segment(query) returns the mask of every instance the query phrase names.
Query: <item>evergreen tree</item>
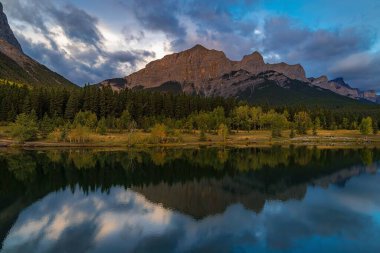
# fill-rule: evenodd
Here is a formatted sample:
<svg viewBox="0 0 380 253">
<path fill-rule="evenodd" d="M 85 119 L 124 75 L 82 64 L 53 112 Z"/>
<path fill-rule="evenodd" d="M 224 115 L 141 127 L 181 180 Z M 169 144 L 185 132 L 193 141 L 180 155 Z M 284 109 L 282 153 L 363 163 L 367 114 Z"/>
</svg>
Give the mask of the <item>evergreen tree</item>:
<svg viewBox="0 0 380 253">
<path fill-rule="evenodd" d="M 72 120 L 80 110 L 79 105 L 80 107 L 79 95 L 75 92 L 73 93 L 71 93 L 66 106 L 65 114 L 65 118 L 68 119 Z"/>
<path fill-rule="evenodd" d="M 52 119 L 46 114 L 45 114 L 43 118 L 40 122 L 39 127 L 40 132 L 42 137 L 45 138 L 54 130 L 54 124 Z"/>
</svg>

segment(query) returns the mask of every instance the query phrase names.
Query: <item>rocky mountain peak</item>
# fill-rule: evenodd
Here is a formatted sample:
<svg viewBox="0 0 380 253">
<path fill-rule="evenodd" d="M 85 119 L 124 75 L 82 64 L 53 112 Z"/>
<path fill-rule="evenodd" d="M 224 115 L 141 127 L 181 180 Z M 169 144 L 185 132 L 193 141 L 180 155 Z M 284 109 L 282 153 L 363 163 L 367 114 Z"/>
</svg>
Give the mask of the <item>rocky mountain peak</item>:
<svg viewBox="0 0 380 253">
<path fill-rule="evenodd" d="M 241 63 L 245 65 L 248 64 L 265 65 L 263 57 L 259 52 L 256 51 L 249 55 L 245 55 L 242 60 Z"/>
<path fill-rule="evenodd" d="M 195 51 L 199 50 L 204 51 L 211 51 L 202 45 L 198 44 L 195 45 L 195 46 L 189 49 L 189 51 Z"/>
<path fill-rule="evenodd" d="M 21 45 L 19 43 L 14 35 L 14 34 L 9 25 L 7 17 L 3 10 L 3 6 L 0 1 L 0 39 L 2 39 L 12 45 L 19 50 L 22 51 Z"/>
<path fill-rule="evenodd" d="M 349 88 L 351 88 L 349 84 L 346 83 L 342 77 L 337 77 L 339 78 L 336 78 L 330 81 L 336 83 L 342 86 Z"/>
</svg>

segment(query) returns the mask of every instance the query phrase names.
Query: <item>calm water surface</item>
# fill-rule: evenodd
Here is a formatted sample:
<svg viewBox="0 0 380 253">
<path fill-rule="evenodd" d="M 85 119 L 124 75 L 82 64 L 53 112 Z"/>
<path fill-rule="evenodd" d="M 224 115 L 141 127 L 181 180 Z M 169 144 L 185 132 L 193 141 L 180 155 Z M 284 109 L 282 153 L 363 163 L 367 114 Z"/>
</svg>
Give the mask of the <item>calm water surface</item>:
<svg viewBox="0 0 380 253">
<path fill-rule="evenodd" d="M 55 252 L 277 252 L 380 252 L 380 175 L 378 171 L 380 159 L 380 149 L 346 149 L 286 148 L 274 147 L 270 148 L 229 149 L 153 149 L 133 152 L 84 150 L 44 151 L 18 151 L 0 150 L 0 252 Z"/>
</svg>

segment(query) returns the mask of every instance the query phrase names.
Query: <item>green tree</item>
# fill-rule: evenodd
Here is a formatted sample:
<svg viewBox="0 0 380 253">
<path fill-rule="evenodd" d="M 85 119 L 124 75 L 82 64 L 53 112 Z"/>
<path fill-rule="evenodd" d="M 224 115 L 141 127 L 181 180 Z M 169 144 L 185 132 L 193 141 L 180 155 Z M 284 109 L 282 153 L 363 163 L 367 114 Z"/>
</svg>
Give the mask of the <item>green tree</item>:
<svg viewBox="0 0 380 253">
<path fill-rule="evenodd" d="M 373 133 L 372 120 L 372 118 L 370 117 L 365 117 L 367 118 L 363 118 L 359 127 L 360 131 L 361 134 L 364 135 L 368 135 Z"/>
<path fill-rule="evenodd" d="M 318 135 L 318 131 L 320 128 L 321 123 L 319 117 L 316 117 L 314 122 L 313 125 L 313 135 L 316 136 Z"/>
<path fill-rule="evenodd" d="M 234 111 L 233 112 L 233 118 L 234 126 L 239 130 L 247 130 L 249 131 L 253 122 L 250 117 L 250 115 L 251 111 L 249 106 L 246 105 L 242 106 L 236 107 Z"/>
<path fill-rule="evenodd" d="M 270 124 L 272 133 L 272 137 L 276 138 L 277 137 L 281 137 L 282 135 L 282 131 L 288 126 L 288 122 L 286 116 L 283 114 L 281 114 L 273 112 L 270 116 Z"/>
<path fill-rule="evenodd" d="M 166 141 L 167 135 L 167 129 L 165 125 L 157 123 L 157 124 L 153 125 L 155 126 L 151 129 L 151 139 L 155 142 L 162 143 Z"/>
<path fill-rule="evenodd" d="M 81 111 L 76 114 L 73 124 L 75 127 L 78 126 L 78 125 L 87 127 L 91 129 L 95 129 L 97 125 L 97 117 L 95 113 L 89 111 L 85 111 L 83 112 Z"/>
<path fill-rule="evenodd" d="M 226 142 L 228 136 L 229 130 L 227 126 L 224 124 L 222 122 L 219 126 L 218 131 L 218 135 L 222 138 L 223 142 Z"/>
<path fill-rule="evenodd" d="M 15 138 L 21 142 L 23 142 L 35 139 L 37 136 L 38 130 L 37 119 L 35 115 L 22 113 L 17 116 L 15 123 L 11 124 L 11 136 Z"/>
<path fill-rule="evenodd" d="M 97 132 L 101 135 L 106 135 L 107 129 L 106 124 L 106 120 L 103 116 L 98 122 L 97 127 Z"/>
<path fill-rule="evenodd" d="M 120 118 L 119 125 L 119 129 L 127 129 L 129 124 L 131 120 L 131 116 L 128 110 L 124 110 L 121 115 Z"/>
<path fill-rule="evenodd" d="M 374 121 L 373 124 L 373 134 L 376 135 L 377 135 L 379 130 L 378 126 L 378 122 L 376 121 Z"/>
<path fill-rule="evenodd" d="M 309 114 L 306 112 L 302 111 L 295 114 L 294 119 L 295 127 L 298 134 L 307 134 L 307 130 L 310 128 L 311 124 L 311 120 Z"/>
<path fill-rule="evenodd" d="M 68 119 L 73 120 L 80 108 L 80 101 L 79 94 L 76 93 L 78 92 L 72 92 L 70 96 L 67 103 L 65 113 L 65 118 Z"/>
<path fill-rule="evenodd" d="M 39 127 L 40 132 L 42 137 L 45 138 L 53 131 L 55 127 L 53 121 L 46 113 L 43 118 L 40 122 Z"/>
</svg>

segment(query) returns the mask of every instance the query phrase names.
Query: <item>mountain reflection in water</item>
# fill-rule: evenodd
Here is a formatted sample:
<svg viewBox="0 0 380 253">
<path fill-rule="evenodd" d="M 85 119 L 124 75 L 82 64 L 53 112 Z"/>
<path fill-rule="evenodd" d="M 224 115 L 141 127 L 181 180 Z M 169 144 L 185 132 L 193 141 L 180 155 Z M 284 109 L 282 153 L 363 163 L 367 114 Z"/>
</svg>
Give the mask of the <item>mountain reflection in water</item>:
<svg viewBox="0 0 380 253">
<path fill-rule="evenodd" d="M 380 177 L 377 171 L 380 149 L 344 149 L 288 148 L 273 147 L 269 148 L 230 149 L 154 149 L 133 152 L 77 150 L 55 151 L 0 151 L 0 234 L 2 242 L 2 252 L 320 252 L 380 252 L 380 245 L 377 241 L 380 235 Z"/>
</svg>

